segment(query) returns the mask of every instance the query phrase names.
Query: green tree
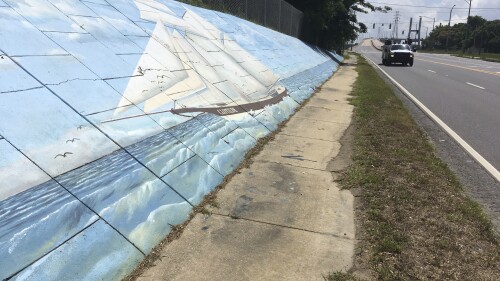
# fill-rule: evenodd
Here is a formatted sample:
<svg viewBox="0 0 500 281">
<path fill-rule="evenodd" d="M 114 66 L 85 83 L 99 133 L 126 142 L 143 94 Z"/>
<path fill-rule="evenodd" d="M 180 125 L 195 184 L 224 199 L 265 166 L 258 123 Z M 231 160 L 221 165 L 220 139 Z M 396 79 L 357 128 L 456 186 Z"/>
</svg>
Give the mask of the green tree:
<svg viewBox="0 0 500 281">
<path fill-rule="evenodd" d="M 446 41 L 448 38 L 448 49 L 453 50 L 457 50 L 461 49 L 466 50 L 481 51 L 499 53 L 500 51 L 500 20 L 487 21 L 487 20 L 479 16 L 473 16 L 469 18 L 468 24 L 462 23 L 456 24 L 450 27 L 446 26 L 440 26 L 435 28 L 424 41 L 424 46 L 433 49 L 446 49 Z"/>
<path fill-rule="evenodd" d="M 307 42 L 328 49 L 341 50 L 346 42 L 351 41 L 356 39 L 359 33 L 364 33 L 368 30 L 365 24 L 358 22 L 356 14 L 361 13 L 376 12 L 374 11 L 386 12 L 392 9 L 388 6 L 382 7 L 375 6 L 364 0 L 286 0 L 298 9 L 304 12 L 304 21 L 302 39 Z"/>
</svg>

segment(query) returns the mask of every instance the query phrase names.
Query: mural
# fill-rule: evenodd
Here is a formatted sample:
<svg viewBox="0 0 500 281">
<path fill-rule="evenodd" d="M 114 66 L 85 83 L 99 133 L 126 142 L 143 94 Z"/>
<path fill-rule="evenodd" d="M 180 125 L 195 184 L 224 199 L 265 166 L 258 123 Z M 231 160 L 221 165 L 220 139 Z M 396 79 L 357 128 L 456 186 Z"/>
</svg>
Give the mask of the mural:
<svg viewBox="0 0 500 281">
<path fill-rule="evenodd" d="M 233 170 L 258 140 L 277 128 L 338 66 L 329 56 L 343 59 L 334 53 L 328 55 L 293 38 L 226 14 L 198 8 L 168 0 L 0 0 L 0 279 L 24 280 L 119 279 L 128 274 L 174 226 L 186 220 L 191 210 Z"/>
</svg>

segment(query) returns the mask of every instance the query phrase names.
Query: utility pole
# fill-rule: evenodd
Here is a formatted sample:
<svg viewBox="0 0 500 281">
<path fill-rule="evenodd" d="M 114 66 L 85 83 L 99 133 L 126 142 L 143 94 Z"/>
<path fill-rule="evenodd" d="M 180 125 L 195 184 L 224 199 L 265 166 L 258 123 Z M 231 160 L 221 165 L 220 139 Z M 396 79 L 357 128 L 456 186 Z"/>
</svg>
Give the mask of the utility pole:
<svg viewBox="0 0 500 281">
<path fill-rule="evenodd" d="M 418 44 L 420 48 L 421 46 L 421 41 L 420 43 L 421 35 L 421 29 L 422 21 L 422 17 L 419 18 L 418 33 Z"/>
<path fill-rule="evenodd" d="M 468 15 L 467 20 L 467 27 L 465 36 L 465 40 L 462 42 L 464 42 L 462 46 L 462 51 L 465 51 L 465 44 L 467 37 L 468 39 L 470 27 L 469 25 L 470 13 L 472 0 L 468 0 L 470 1 L 465 0 L 469 5 Z M 474 44 L 475 46 L 475 43 Z"/>
<path fill-rule="evenodd" d="M 448 27 L 450 27 L 451 19 L 451 17 L 453 9 L 456 5 L 453 5 L 453 6 L 450 11 L 450 13 Z"/>
<path fill-rule="evenodd" d="M 447 33 L 446 44 L 446 49 L 448 49 L 449 35 L 450 29 L 451 17 L 453 9 L 456 5 L 453 5 L 453 6 L 450 11 L 450 15 L 449 20 Z"/>
<path fill-rule="evenodd" d="M 398 24 L 400 19 L 399 14 L 400 16 L 399 11 L 396 11 L 394 22 L 393 38 L 397 40 L 398 34 Z"/>
<path fill-rule="evenodd" d="M 468 14 L 467 23 L 469 23 L 470 12 L 471 8 L 471 4 L 472 0 L 466 1 L 468 0 L 464 0 L 469 4 Z"/>
</svg>

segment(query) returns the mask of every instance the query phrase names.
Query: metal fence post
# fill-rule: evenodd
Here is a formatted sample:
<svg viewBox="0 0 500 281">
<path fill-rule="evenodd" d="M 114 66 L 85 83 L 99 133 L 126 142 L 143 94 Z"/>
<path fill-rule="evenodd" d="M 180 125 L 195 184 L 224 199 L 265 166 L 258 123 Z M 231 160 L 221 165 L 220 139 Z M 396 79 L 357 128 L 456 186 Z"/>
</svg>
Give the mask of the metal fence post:
<svg viewBox="0 0 500 281">
<path fill-rule="evenodd" d="M 284 0 L 201 0 L 209 8 L 223 12 L 232 14 L 236 16 L 243 17 L 254 22 L 282 33 L 290 35 L 298 38 L 302 29 L 303 13 L 295 8 Z M 268 7 L 267 2 L 272 1 Z M 278 12 L 278 16 L 276 19 L 276 12 Z M 244 8 L 244 13 L 240 10 Z"/>
<path fill-rule="evenodd" d="M 267 26 L 267 0 L 264 0 L 264 25 Z"/>
<path fill-rule="evenodd" d="M 281 31 L 281 21 L 282 5 L 282 0 L 279 0 L 279 12 L 278 27 L 278 31 L 282 32 Z"/>
</svg>

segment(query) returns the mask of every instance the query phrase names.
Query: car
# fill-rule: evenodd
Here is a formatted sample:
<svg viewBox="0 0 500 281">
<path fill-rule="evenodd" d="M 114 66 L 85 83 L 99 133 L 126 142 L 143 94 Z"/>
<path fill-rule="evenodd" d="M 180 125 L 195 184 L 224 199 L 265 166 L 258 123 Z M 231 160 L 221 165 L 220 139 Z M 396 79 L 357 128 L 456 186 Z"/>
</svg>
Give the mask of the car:
<svg viewBox="0 0 500 281">
<path fill-rule="evenodd" d="M 387 44 L 387 43 L 383 46 L 382 53 L 382 63 L 385 65 L 390 65 L 393 63 L 401 63 L 404 65 L 408 65 L 413 66 L 414 58 L 414 54 L 411 50 L 409 45 L 405 44 Z"/>
</svg>

